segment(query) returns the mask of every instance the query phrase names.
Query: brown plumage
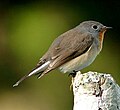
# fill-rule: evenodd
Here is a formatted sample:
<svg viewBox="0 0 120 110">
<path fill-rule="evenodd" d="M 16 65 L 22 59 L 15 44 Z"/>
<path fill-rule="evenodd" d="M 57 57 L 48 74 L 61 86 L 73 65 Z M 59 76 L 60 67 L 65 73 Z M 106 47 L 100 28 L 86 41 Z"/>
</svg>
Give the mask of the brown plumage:
<svg viewBox="0 0 120 110">
<path fill-rule="evenodd" d="M 25 79 L 33 75 L 38 75 L 39 78 L 43 76 L 45 74 L 49 72 L 54 69 L 59 68 L 64 72 L 72 72 L 74 70 L 79 70 L 78 68 L 80 65 L 80 69 L 81 69 L 87 66 L 92 63 L 95 58 L 100 51 L 102 47 L 99 47 L 100 43 L 99 40 L 100 30 L 104 27 L 101 23 L 93 21 L 85 21 L 76 27 L 66 32 L 59 36 L 54 41 L 51 45 L 47 52 L 43 56 L 40 60 L 36 67 L 28 74 L 23 77 L 14 85 L 12 86 L 16 86 Z M 77 64 L 77 65 L 73 65 L 74 69 L 71 71 L 71 67 L 69 66 L 71 61 L 75 63 L 73 64 Z M 98 26 L 98 31 L 92 28 L 93 24 L 94 25 Z M 79 66 L 77 63 L 75 59 L 78 59 L 81 63 Z M 104 37 L 104 32 L 103 35 Z M 88 65 L 87 63 L 88 61 Z"/>
</svg>

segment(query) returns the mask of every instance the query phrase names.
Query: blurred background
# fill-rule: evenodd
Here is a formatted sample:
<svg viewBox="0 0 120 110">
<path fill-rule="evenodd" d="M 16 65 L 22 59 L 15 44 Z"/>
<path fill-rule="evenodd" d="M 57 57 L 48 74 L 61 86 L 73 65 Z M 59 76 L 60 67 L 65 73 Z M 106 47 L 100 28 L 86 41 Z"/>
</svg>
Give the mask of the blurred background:
<svg viewBox="0 0 120 110">
<path fill-rule="evenodd" d="M 18 87 L 14 88 L 12 86 L 16 81 L 31 70 L 36 64 L 41 56 L 45 53 L 52 42 L 55 38 L 64 32 L 74 27 L 83 21 L 88 20 L 95 20 L 100 22 L 107 26 L 113 27 L 114 28 L 106 32 L 104 42 L 104 47 L 101 53 L 94 62 L 94 63 L 82 71 L 85 72 L 90 71 L 96 71 L 100 72 L 111 73 L 114 78 L 119 85 L 120 83 L 120 34 L 120 1 L 116 0 L 111 1 L 106 0 L 102 1 L 90 0 L 72 1 L 72 0 L 57 1 L 41 0 L 42 1 L 34 0 L 5 0 L 0 2 L 0 110 L 72 110 L 73 104 L 73 97 L 72 92 L 70 89 L 71 82 L 71 78 L 67 74 L 65 75 L 56 70 L 47 75 L 39 80 L 38 81 L 36 77 L 32 77 L 20 84 Z"/>
</svg>

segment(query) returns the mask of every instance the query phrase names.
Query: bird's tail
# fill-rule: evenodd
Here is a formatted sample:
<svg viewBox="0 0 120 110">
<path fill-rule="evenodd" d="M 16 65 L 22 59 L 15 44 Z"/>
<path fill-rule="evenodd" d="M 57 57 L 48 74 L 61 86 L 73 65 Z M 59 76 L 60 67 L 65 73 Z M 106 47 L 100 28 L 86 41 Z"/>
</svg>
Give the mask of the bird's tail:
<svg viewBox="0 0 120 110">
<path fill-rule="evenodd" d="M 42 72 L 44 72 L 45 71 L 50 63 L 50 61 L 48 61 L 43 64 L 39 66 L 38 66 L 30 72 L 28 72 L 30 73 L 24 76 L 13 85 L 13 87 L 17 86 L 24 80 L 29 77 L 33 75 L 37 75 L 38 73 L 42 73 L 38 76 L 40 77 L 41 74 L 43 77 Z"/>
</svg>

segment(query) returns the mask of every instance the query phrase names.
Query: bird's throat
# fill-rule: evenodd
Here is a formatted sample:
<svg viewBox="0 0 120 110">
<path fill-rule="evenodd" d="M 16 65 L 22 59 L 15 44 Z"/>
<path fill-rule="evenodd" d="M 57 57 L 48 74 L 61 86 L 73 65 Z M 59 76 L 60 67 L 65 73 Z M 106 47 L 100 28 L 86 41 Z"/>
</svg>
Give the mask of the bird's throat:
<svg viewBox="0 0 120 110">
<path fill-rule="evenodd" d="M 100 47 L 102 49 L 103 40 L 104 38 L 104 34 L 106 31 L 107 30 L 100 32 L 99 35 Z"/>
</svg>

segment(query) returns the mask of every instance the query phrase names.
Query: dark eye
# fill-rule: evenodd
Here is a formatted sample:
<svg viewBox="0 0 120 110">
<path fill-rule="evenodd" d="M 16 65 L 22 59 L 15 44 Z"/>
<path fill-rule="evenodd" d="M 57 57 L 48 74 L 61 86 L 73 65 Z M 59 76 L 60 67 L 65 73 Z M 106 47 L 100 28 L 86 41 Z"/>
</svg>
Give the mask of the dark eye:
<svg viewBox="0 0 120 110">
<path fill-rule="evenodd" d="M 98 29 L 98 26 L 97 25 L 93 25 L 92 28 L 96 30 Z"/>
</svg>

